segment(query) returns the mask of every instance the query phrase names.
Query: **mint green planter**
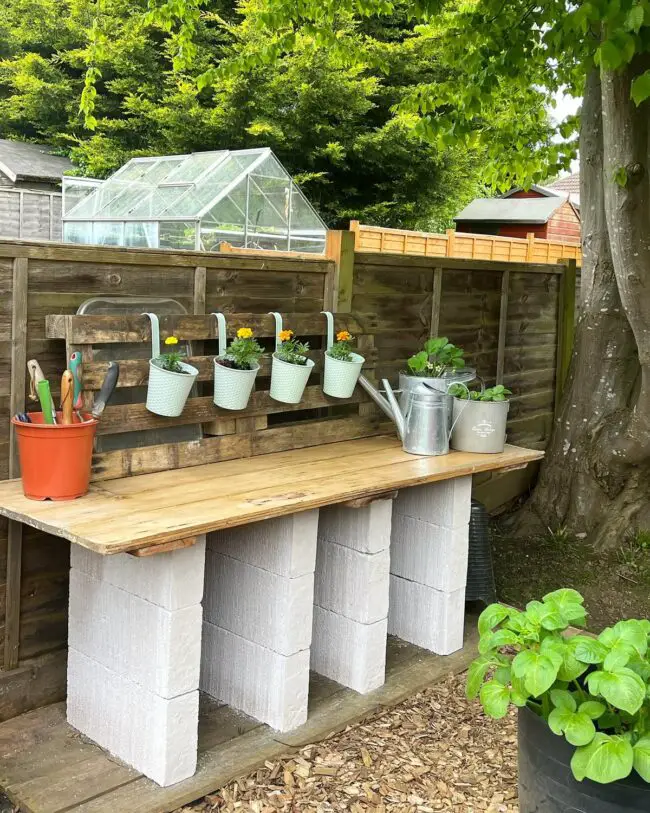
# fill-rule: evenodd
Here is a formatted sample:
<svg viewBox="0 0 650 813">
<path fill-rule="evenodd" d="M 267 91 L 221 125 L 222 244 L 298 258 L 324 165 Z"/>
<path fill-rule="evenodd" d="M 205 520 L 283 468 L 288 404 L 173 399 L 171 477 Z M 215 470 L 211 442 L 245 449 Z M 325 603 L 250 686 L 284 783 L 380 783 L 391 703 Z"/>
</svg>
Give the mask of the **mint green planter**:
<svg viewBox="0 0 650 813">
<path fill-rule="evenodd" d="M 147 394 L 146 407 L 150 412 L 167 417 L 177 417 L 181 415 L 194 383 L 199 373 L 198 369 L 181 361 L 180 367 L 187 372 L 182 373 L 174 372 L 161 368 L 153 358 L 149 363 L 149 378 Z"/>
<path fill-rule="evenodd" d="M 300 403 L 311 372 L 314 366 L 314 361 L 308 358 L 305 365 L 298 365 L 289 363 L 277 358 L 274 352 L 272 359 L 272 371 L 270 393 L 271 398 L 282 403 L 293 404 Z"/>
<path fill-rule="evenodd" d="M 325 364 L 323 390 L 325 394 L 338 398 L 349 398 L 353 395 L 365 358 L 353 352 L 351 361 L 344 361 L 332 358 L 327 351 L 324 356 Z"/>
<path fill-rule="evenodd" d="M 255 379 L 260 368 L 259 364 L 252 370 L 240 370 L 233 368 L 225 367 L 219 363 L 219 358 L 214 358 L 214 404 L 219 407 L 230 410 L 242 410 L 246 408 L 254 387 Z"/>
</svg>

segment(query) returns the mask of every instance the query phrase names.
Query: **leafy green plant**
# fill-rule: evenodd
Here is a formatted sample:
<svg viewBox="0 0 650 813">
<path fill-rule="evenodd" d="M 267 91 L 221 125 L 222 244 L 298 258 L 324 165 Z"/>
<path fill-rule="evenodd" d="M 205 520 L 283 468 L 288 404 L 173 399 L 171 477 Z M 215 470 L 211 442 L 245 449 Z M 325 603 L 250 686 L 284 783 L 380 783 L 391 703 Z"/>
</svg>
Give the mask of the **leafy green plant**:
<svg viewBox="0 0 650 813">
<path fill-rule="evenodd" d="M 160 355 L 153 361 L 156 365 L 165 370 L 176 373 L 187 374 L 190 372 L 181 366 L 181 361 L 186 356 L 182 350 L 174 349 Z M 170 336 L 165 339 L 165 345 L 175 347 L 178 343 L 178 338 L 174 336 Z"/>
<path fill-rule="evenodd" d="M 309 350 L 309 344 L 300 341 L 296 338 L 291 330 L 282 330 L 279 335 L 281 343 L 275 352 L 275 356 L 282 361 L 295 365 L 304 366 L 307 361 L 307 354 Z"/>
<path fill-rule="evenodd" d="M 624 620 L 605 630 L 596 638 L 583 634 L 571 635 L 567 633 L 569 626 L 584 626 L 586 619 L 583 597 L 574 589 L 561 589 L 545 595 L 541 601 L 530 601 L 523 612 L 501 604 L 489 605 L 479 617 L 479 656 L 470 667 L 467 682 L 468 698 L 480 697 L 485 713 L 496 719 L 504 717 L 510 706 L 527 707 L 547 721 L 551 730 L 576 748 L 571 761 L 572 772 L 578 781 L 588 778 L 598 783 L 610 783 L 626 778 L 634 769 L 646 782 L 650 782 L 650 661 L 648 657 L 650 620 Z"/>
<path fill-rule="evenodd" d="M 343 361 L 352 361 L 353 352 L 351 348 L 351 342 L 355 339 L 346 329 L 337 333 L 336 338 L 337 340 L 327 352 L 332 358 Z"/>
<path fill-rule="evenodd" d="M 466 400 L 494 402 L 497 401 L 505 401 L 513 393 L 502 385 L 497 385 L 482 391 L 470 390 L 464 386 L 459 384 L 453 384 L 449 389 L 449 393 L 455 397 L 461 399 Z"/>
<path fill-rule="evenodd" d="M 445 337 L 429 338 L 425 343 L 422 350 L 408 359 L 407 363 L 409 373 L 416 376 L 425 377 L 439 377 L 446 373 L 465 368 L 464 351 L 453 344 Z"/>
<path fill-rule="evenodd" d="M 225 358 L 216 360 L 224 366 L 242 370 L 251 370 L 256 368 L 264 351 L 263 349 L 254 338 L 253 331 L 249 328 L 245 327 L 239 329 L 236 337 L 228 348 Z"/>
</svg>

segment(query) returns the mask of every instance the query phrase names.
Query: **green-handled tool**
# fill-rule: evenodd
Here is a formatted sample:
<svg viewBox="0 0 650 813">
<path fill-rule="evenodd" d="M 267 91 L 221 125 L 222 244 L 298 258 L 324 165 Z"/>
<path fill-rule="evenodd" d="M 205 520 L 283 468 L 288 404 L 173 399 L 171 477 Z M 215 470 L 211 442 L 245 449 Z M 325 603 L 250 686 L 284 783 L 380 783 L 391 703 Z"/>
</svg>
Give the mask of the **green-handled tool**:
<svg viewBox="0 0 650 813">
<path fill-rule="evenodd" d="M 56 424 L 56 412 L 54 402 L 50 394 L 49 408 L 47 402 L 43 402 L 38 389 L 39 383 L 46 380 L 40 365 L 36 359 L 32 359 L 27 362 L 27 366 L 30 379 L 30 399 L 34 401 L 40 400 L 42 411 L 44 415 L 44 421 L 51 424 L 52 423 Z"/>
<path fill-rule="evenodd" d="M 37 390 L 43 416 L 44 423 L 49 424 L 53 424 L 55 421 L 52 411 L 52 397 L 49 382 L 47 379 L 43 379 L 37 382 Z"/>
</svg>

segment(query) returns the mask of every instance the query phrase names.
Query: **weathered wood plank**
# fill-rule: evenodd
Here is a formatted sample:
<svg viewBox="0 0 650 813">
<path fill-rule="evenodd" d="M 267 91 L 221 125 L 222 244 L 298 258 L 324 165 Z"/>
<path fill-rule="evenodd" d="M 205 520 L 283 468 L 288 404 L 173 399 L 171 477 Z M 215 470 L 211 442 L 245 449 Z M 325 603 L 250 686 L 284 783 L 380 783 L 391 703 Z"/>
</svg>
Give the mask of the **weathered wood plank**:
<svg viewBox="0 0 650 813">
<path fill-rule="evenodd" d="M 510 280 L 510 272 L 505 270 L 502 277 L 501 292 L 497 354 L 496 381 L 497 384 L 502 384 L 503 380 L 505 359 L 505 351 L 508 315 L 508 303 Z"/>
<path fill-rule="evenodd" d="M 185 538 L 150 546 L 146 548 L 128 551 L 129 555 L 140 558 L 170 552 L 175 550 L 184 549 L 194 546 L 198 540 L 196 536 Z"/>
</svg>

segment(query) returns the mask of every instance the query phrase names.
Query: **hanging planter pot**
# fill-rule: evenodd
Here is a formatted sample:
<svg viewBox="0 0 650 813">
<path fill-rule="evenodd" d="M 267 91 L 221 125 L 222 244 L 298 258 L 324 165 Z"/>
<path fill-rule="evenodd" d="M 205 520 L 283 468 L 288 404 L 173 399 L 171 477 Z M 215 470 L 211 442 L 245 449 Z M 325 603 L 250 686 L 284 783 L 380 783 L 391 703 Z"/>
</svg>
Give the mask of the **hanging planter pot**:
<svg viewBox="0 0 650 813">
<path fill-rule="evenodd" d="M 506 436 L 506 425 L 509 408 L 509 400 L 472 400 L 455 397 L 453 405 L 453 425 L 451 437 L 451 447 L 456 450 L 477 453 L 500 453 L 504 451 Z"/>
<path fill-rule="evenodd" d="M 278 312 L 269 312 L 275 318 L 276 326 L 276 348 L 272 358 L 272 368 L 270 394 L 271 398 L 282 403 L 293 404 L 299 403 L 302 397 L 314 364 L 313 360 L 306 358 L 306 354 L 309 349 L 309 345 L 298 341 L 291 330 L 283 330 L 282 317 Z"/>
<path fill-rule="evenodd" d="M 152 357 L 149 363 L 149 377 L 147 393 L 146 408 L 152 413 L 166 417 L 177 417 L 181 415 L 188 397 L 199 373 L 198 369 L 180 360 L 175 361 L 176 370 L 165 369 L 166 361 L 160 350 L 159 321 L 157 315 L 152 313 L 146 313 L 151 322 L 152 338 Z"/>
<path fill-rule="evenodd" d="M 253 361 L 250 369 L 238 369 L 232 360 L 228 358 L 225 315 L 219 313 L 215 313 L 218 329 L 218 355 L 214 360 L 214 404 L 219 407 L 230 410 L 242 410 L 246 408 L 254 388 L 255 382 L 260 366 L 257 360 Z M 245 328 L 238 332 L 244 334 L 247 330 L 251 335 L 238 336 L 239 341 L 253 340 L 252 330 Z M 259 354 L 255 354 L 258 359 Z"/>
<path fill-rule="evenodd" d="M 321 312 L 326 316 L 328 328 L 327 337 L 327 349 L 324 355 L 324 375 L 323 390 L 326 395 L 344 399 L 352 396 L 365 361 L 364 357 L 350 350 L 349 344 L 353 338 L 347 331 L 338 332 L 336 344 L 334 340 L 334 328 L 333 315 L 329 312 Z"/>
</svg>

